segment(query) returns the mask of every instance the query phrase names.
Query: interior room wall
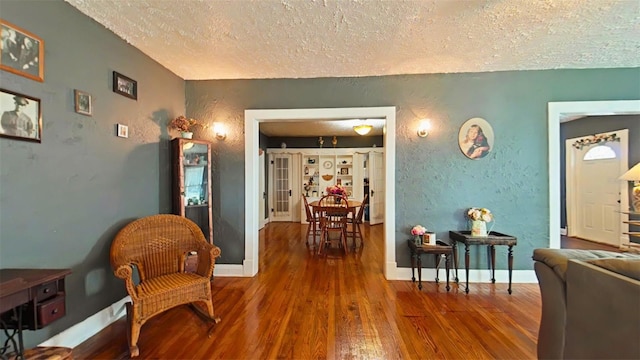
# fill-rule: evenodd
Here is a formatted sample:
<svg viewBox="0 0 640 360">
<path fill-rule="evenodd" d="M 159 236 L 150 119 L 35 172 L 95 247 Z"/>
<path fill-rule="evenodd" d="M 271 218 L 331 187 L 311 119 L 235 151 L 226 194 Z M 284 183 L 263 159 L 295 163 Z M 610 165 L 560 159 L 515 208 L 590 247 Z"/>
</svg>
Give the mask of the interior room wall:
<svg viewBox="0 0 640 360">
<path fill-rule="evenodd" d="M 187 112 L 198 118 L 207 118 L 225 123 L 229 130 L 227 140 L 218 144 L 223 155 L 212 179 L 223 191 L 214 194 L 220 205 L 220 216 L 214 228 L 216 241 L 224 253 L 221 263 L 241 264 L 244 256 L 244 178 L 250 174 L 244 174 L 244 109 L 326 108 L 378 106 L 396 106 L 396 259 L 399 266 L 410 267 L 410 260 L 405 242 L 413 225 L 421 224 L 436 232 L 439 238 L 447 238 L 449 230 L 466 229 L 465 209 L 474 206 L 489 207 L 496 216 L 494 230 L 516 236 L 519 242 L 514 252 L 514 268 L 532 270 L 531 254 L 534 248 L 549 246 L 549 235 L 547 102 L 564 101 L 625 100 L 640 98 L 640 69 L 619 69 L 518 71 L 481 73 L 414 75 L 348 78 L 186 81 Z M 470 160 L 461 153 L 458 144 L 458 132 L 463 123 L 472 117 L 482 117 L 490 123 L 495 134 L 495 143 L 490 154 L 481 160 Z M 421 118 L 431 118 L 432 129 L 428 137 L 422 139 L 415 134 Z M 498 248 L 498 268 L 506 269 L 506 249 Z M 472 262 L 485 269 L 486 259 L 482 252 L 475 252 Z"/>
<path fill-rule="evenodd" d="M 148 215 L 171 212 L 169 141 L 166 126 L 167 120 L 185 112 L 184 81 L 63 1 L 1 1 L 1 18 L 41 37 L 44 41 L 44 82 L 38 82 L 0 70 L 0 87 L 41 99 L 43 131 L 41 144 L 0 138 L 0 268 L 70 268 L 72 273 L 66 280 L 66 316 L 41 330 L 25 332 L 25 347 L 32 347 L 107 307 L 126 296 L 123 282 L 114 276 L 109 261 L 109 249 L 115 233 L 131 220 Z M 111 83 L 113 70 L 138 81 L 138 101 L 113 93 Z M 90 93 L 93 100 L 93 117 L 74 113 L 74 88 Z M 116 137 L 116 123 L 129 125 L 129 139 Z M 0 332 L 0 341 L 4 342 L 4 333 Z"/>
<path fill-rule="evenodd" d="M 378 147 L 383 147 L 383 136 L 338 136 L 335 148 L 345 148 Z M 282 143 L 284 142 L 287 148 L 319 148 L 318 141 L 319 137 L 269 137 L 268 148 L 280 148 Z M 332 141 L 332 135 L 326 135 L 322 137 L 324 141 L 323 148 L 333 148 Z"/>
<path fill-rule="evenodd" d="M 591 116 L 571 121 L 565 122 L 560 125 L 560 177 L 561 183 L 560 187 L 561 195 L 561 227 L 565 228 L 567 223 L 566 204 L 566 148 L 565 144 L 566 140 L 578 137 L 587 136 L 614 131 L 622 129 L 628 129 L 629 142 L 629 169 L 640 161 L 640 115 L 619 115 L 617 116 Z M 630 241 L 637 241 L 632 236 Z M 629 194 L 631 200 L 631 190 Z"/>
</svg>

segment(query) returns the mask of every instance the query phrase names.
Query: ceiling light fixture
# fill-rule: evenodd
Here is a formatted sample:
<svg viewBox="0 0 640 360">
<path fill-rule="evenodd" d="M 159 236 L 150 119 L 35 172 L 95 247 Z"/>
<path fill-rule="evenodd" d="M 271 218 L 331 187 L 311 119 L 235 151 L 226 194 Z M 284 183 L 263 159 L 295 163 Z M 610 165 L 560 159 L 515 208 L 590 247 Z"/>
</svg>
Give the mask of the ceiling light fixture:
<svg viewBox="0 0 640 360">
<path fill-rule="evenodd" d="M 361 124 L 353 127 L 353 130 L 357 133 L 362 136 L 367 135 L 373 128 L 373 126 L 368 124 Z"/>
</svg>

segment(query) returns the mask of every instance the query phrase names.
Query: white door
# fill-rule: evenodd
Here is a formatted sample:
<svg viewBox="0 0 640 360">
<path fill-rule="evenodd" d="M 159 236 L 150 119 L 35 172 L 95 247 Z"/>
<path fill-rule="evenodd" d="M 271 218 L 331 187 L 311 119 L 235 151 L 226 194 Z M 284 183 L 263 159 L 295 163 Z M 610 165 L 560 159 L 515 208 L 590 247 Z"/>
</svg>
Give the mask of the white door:
<svg viewBox="0 0 640 360">
<path fill-rule="evenodd" d="M 271 179 L 270 186 L 271 191 L 269 196 L 270 202 L 270 221 L 292 221 L 292 214 L 293 210 L 292 203 L 292 158 L 290 154 L 270 154 L 270 164 L 269 168 L 270 174 L 269 178 Z"/>
<path fill-rule="evenodd" d="M 618 178 L 626 161 L 626 145 L 626 137 L 624 141 L 614 141 L 585 146 L 580 149 L 573 147 L 567 147 L 567 151 L 573 152 L 573 170 L 574 179 L 567 178 L 567 193 L 569 194 L 571 184 L 575 187 L 572 195 L 574 206 L 567 206 L 567 216 L 575 219 L 574 229 L 570 229 L 570 235 L 618 247 L 620 243 L 621 231 L 620 205 L 621 197 L 621 182 Z M 626 136 L 626 132 L 619 131 L 615 134 L 620 137 Z M 566 144 L 574 143 L 577 139 L 569 139 Z M 567 163 L 568 169 L 571 164 Z"/>
<path fill-rule="evenodd" d="M 369 170 L 370 186 L 369 193 L 370 197 L 369 214 L 369 218 L 370 226 L 384 222 L 385 188 L 385 184 L 384 177 L 385 173 L 384 168 L 384 158 L 382 153 L 378 152 L 371 152 L 369 158 L 369 165 L 368 163 Z"/>
<path fill-rule="evenodd" d="M 266 199 L 265 176 L 266 176 L 265 171 L 265 154 L 261 149 L 258 161 L 259 163 L 259 201 L 258 201 L 260 209 L 259 210 L 259 229 L 263 228 L 266 222 L 265 215 Z"/>
</svg>

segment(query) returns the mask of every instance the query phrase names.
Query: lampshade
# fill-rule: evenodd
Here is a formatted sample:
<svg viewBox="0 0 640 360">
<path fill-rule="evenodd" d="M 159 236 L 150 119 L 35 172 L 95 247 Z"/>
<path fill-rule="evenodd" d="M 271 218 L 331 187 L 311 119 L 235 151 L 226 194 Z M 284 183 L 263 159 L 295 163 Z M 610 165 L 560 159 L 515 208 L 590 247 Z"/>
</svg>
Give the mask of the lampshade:
<svg viewBox="0 0 640 360">
<path fill-rule="evenodd" d="M 640 181 L 640 163 L 638 163 L 621 176 L 620 175 L 619 180 L 634 181 Z"/>
<path fill-rule="evenodd" d="M 361 124 L 353 127 L 354 131 L 360 135 L 365 135 L 369 133 L 372 130 L 373 126 L 368 124 Z"/>
</svg>

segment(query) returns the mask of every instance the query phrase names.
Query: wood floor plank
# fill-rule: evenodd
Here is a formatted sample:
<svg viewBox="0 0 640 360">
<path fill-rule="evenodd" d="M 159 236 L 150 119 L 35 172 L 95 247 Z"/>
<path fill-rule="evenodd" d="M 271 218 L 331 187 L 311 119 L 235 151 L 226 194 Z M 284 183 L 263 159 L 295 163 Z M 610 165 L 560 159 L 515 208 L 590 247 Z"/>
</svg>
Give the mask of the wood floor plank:
<svg viewBox="0 0 640 360">
<path fill-rule="evenodd" d="M 423 279 L 423 289 L 419 290 L 416 283 L 409 281 L 387 281 L 384 277 L 384 245 L 382 225 L 363 226 L 364 244 L 345 255 L 341 249 L 329 250 L 326 256 L 318 256 L 313 246 L 306 246 L 306 226 L 293 223 L 271 223 L 260 231 L 260 272 L 253 278 L 216 277 L 212 284 L 215 311 L 223 320 L 215 326 L 211 339 L 207 337 L 208 324 L 204 323 L 185 306 L 174 308 L 149 320 L 142 328 L 139 344 L 141 359 L 535 359 L 537 334 L 540 316 L 540 297 L 538 284 L 513 284 L 514 294 L 508 295 L 505 284 L 471 284 L 471 293 L 465 294 L 463 285 L 452 283 L 448 293 L 443 282 L 444 271 L 440 272 L 441 283 L 436 284 L 433 279 Z M 74 349 L 74 359 L 128 359 L 124 320 L 119 320 Z"/>
</svg>

